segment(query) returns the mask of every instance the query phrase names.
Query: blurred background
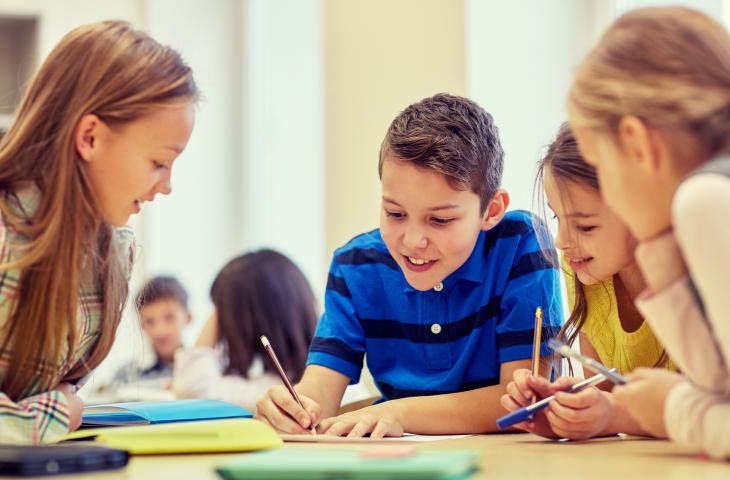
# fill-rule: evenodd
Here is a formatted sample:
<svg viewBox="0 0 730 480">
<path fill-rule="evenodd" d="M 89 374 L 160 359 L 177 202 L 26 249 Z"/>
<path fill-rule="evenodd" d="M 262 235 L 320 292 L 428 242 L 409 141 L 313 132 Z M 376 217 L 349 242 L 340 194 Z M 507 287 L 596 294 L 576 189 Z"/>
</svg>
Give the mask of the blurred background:
<svg viewBox="0 0 730 480">
<path fill-rule="evenodd" d="M 190 293 L 193 324 L 186 332 L 187 344 L 194 340 L 210 312 L 209 287 L 216 273 L 229 258 L 248 250 L 271 246 L 290 256 L 305 272 L 321 302 L 331 252 L 357 234 L 378 227 L 380 191 L 376 168 L 379 145 L 392 118 L 409 104 L 440 91 L 469 96 L 494 115 L 506 153 L 504 183 L 512 198 L 511 208 L 532 209 L 535 162 L 565 117 L 564 101 L 573 70 L 603 30 L 618 15 L 631 8 L 669 3 L 691 5 L 724 22 L 728 15 L 728 0 L 669 2 L 625 0 L 207 0 L 0 0 L 0 129 L 12 122 L 13 110 L 30 76 L 62 36 L 79 25 L 105 19 L 125 19 L 179 50 L 192 67 L 203 96 L 189 146 L 174 165 L 172 194 L 145 205 L 142 214 L 131 219 L 139 246 L 131 294 L 151 275 L 168 274 L 178 277 Z M 106 362 L 95 372 L 90 384 L 101 383 L 122 363 L 148 354 L 133 308 L 127 308 L 115 347 Z"/>
</svg>

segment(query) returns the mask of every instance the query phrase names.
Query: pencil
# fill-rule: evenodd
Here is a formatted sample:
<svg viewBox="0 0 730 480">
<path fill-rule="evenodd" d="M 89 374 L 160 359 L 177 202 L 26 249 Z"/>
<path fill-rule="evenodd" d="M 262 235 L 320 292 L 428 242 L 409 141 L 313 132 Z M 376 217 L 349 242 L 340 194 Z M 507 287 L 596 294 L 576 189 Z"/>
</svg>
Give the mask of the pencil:
<svg viewBox="0 0 730 480">
<path fill-rule="evenodd" d="M 260 338 L 261 342 L 276 368 L 282 380 L 292 396 L 302 409 L 305 409 L 296 391 L 293 387 L 282 367 L 267 337 L 262 335 Z M 314 435 L 316 435 L 316 430 L 314 426 L 310 424 L 310 432 Z"/>
<path fill-rule="evenodd" d="M 533 342 L 532 365 L 532 375 L 535 377 L 539 377 L 541 344 L 542 334 L 542 311 L 541 307 L 536 307 L 535 318 Z M 533 394 L 531 399 L 531 403 L 535 403 L 537 395 Z"/>
</svg>

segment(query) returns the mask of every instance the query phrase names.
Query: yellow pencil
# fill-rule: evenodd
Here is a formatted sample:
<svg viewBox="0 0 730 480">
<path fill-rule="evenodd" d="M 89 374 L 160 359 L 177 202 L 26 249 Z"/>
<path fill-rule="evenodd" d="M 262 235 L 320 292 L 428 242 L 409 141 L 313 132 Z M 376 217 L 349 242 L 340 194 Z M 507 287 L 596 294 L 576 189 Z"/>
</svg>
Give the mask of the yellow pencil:
<svg viewBox="0 0 730 480">
<path fill-rule="evenodd" d="M 541 344 L 542 332 L 542 311 L 541 307 L 537 307 L 535 314 L 535 318 L 533 342 L 532 365 L 532 376 L 539 377 Z M 531 401 L 532 404 L 537 400 L 535 395 L 533 394 Z"/>
</svg>

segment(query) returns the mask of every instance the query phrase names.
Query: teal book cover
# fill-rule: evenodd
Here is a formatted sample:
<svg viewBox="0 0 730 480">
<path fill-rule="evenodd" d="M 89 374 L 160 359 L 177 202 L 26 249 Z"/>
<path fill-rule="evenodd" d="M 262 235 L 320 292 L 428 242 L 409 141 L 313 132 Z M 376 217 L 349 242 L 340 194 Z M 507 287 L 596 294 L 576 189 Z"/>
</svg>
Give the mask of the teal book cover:
<svg viewBox="0 0 730 480">
<path fill-rule="evenodd" d="M 143 425 L 204 420 L 235 418 L 249 418 L 253 416 L 251 412 L 237 405 L 226 402 L 214 400 L 172 400 L 174 401 L 151 402 L 130 402 L 85 406 L 82 417 L 82 427 L 116 426 L 131 425 Z"/>
<path fill-rule="evenodd" d="M 225 480 L 242 480 L 247 479 L 276 480 L 356 479 L 360 480 L 381 479 L 446 480 L 467 479 L 477 471 L 478 454 L 470 450 L 428 450 L 394 458 L 369 455 L 367 451 L 341 450 L 287 450 L 275 450 L 247 455 L 237 462 L 221 466 L 215 471 Z"/>
</svg>

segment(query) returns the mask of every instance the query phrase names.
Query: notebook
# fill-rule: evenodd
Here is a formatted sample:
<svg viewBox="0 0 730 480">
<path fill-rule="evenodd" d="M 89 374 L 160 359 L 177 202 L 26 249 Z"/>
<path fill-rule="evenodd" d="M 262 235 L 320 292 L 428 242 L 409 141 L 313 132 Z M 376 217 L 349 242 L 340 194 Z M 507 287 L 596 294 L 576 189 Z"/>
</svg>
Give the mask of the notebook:
<svg viewBox="0 0 730 480">
<path fill-rule="evenodd" d="M 172 401 L 150 402 L 130 402 L 85 406 L 82 417 L 82 428 L 104 426 L 141 425 L 229 418 L 249 418 L 253 416 L 249 411 L 237 405 L 221 401 L 209 400 L 176 400 Z"/>
<path fill-rule="evenodd" d="M 94 440 L 107 446 L 129 451 L 133 455 L 205 452 L 241 452 L 267 449 L 282 446 L 283 442 L 271 427 L 255 419 L 235 419 L 207 420 L 192 422 L 170 423 L 154 425 L 128 426 L 109 428 L 84 429 L 66 435 L 61 441 L 68 442 L 74 440 Z"/>
<path fill-rule="evenodd" d="M 476 472 L 478 453 L 468 450 L 430 450 L 421 452 L 415 451 L 410 455 L 393 458 L 374 456 L 365 451 L 286 449 L 248 455 L 233 463 L 218 467 L 216 471 L 225 480 L 241 480 L 253 478 L 263 480 L 270 479 L 284 480 L 288 479 L 307 480 L 340 478 L 362 480 L 387 478 L 391 479 L 447 480 L 466 479 Z"/>
</svg>

